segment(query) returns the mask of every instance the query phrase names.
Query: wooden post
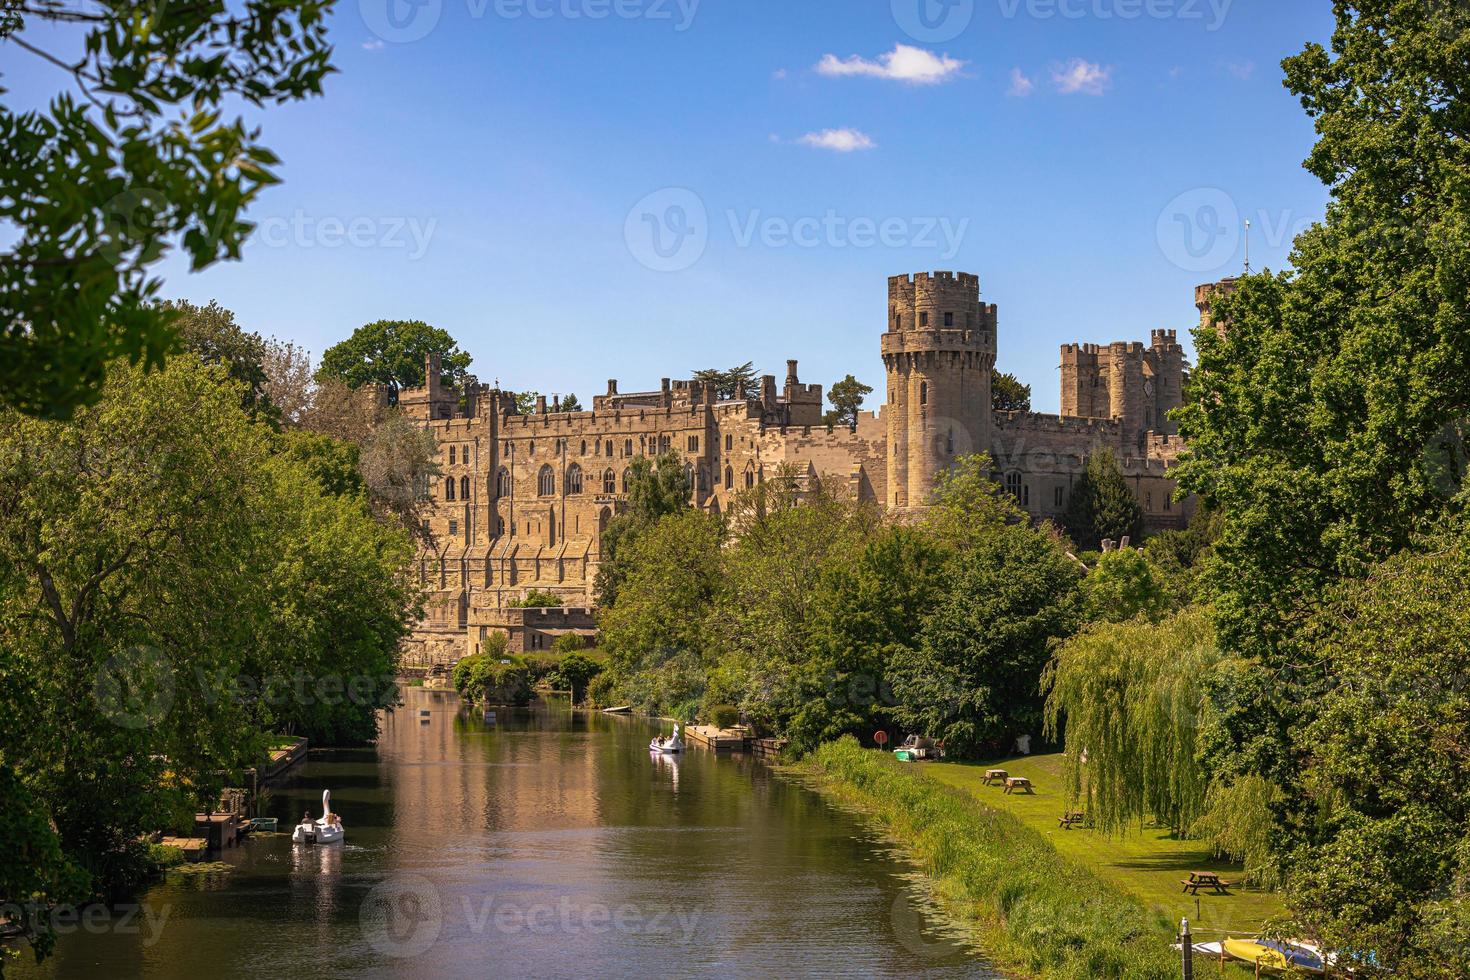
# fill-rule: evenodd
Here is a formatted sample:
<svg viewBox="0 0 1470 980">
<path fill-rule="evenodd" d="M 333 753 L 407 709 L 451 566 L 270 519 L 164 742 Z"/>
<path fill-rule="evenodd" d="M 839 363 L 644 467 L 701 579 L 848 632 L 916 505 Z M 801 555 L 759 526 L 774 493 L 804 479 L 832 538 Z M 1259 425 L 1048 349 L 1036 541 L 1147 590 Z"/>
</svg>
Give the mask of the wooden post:
<svg viewBox="0 0 1470 980">
<path fill-rule="evenodd" d="M 1193 945 L 1189 922 L 1188 918 L 1182 918 L 1180 930 L 1182 965 L 1182 980 L 1193 980 L 1193 970 L 1192 953 Z"/>
</svg>

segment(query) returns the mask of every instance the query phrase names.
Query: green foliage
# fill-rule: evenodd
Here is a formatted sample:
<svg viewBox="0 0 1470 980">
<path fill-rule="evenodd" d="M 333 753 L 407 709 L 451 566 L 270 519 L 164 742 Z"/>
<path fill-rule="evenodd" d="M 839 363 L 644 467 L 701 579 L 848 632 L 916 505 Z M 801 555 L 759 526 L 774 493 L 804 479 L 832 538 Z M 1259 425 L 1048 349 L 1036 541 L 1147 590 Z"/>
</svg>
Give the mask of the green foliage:
<svg viewBox="0 0 1470 980">
<path fill-rule="evenodd" d="M 1022 384 L 1012 373 L 1001 373 L 998 369 L 992 368 L 991 387 L 992 410 L 1006 412 L 1031 412 L 1031 386 Z"/>
<path fill-rule="evenodd" d="M 744 364 L 725 370 L 709 368 L 696 371 L 692 374 L 692 380 L 696 383 L 714 382 L 717 399 L 723 401 L 735 399 L 742 382 L 749 397 L 753 397 L 757 394 L 759 373 L 751 361 Z"/>
<path fill-rule="evenodd" d="M 603 671 L 602 665 L 580 653 L 574 651 L 565 654 L 554 669 L 554 687 L 570 691 L 573 703 L 580 703 L 584 700 L 589 683 Z"/>
<path fill-rule="evenodd" d="M 1178 975 L 1178 954 L 1169 949 L 1173 925 L 1075 863 L 1061 857 L 1047 839 L 1009 813 L 977 804 L 972 795 L 942 786 L 920 768 L 899 764 L 887 753 L 862 750 L 854 739 L 846 738 L 823 746 L 803 764 L 819 780 L 823 791 L 874 816 L 887 833 L 916 854 L 944 904 L 980 931 L 986 951 L 1021 975 L 1074 980 L 1167 980 Z"/>
<path fill-rule="evenodd" d="M 1043 708 L 1038 683 L 1051 639 L 1069 636 L 1076 627 L 1079 569 L 1043 532 L 1022 524 L 996 528 L 955 559 L 950 585 L 925 621 L 917 649 L 897 653 L 889 669 L 897 704 L 893 717 L 910 730 L 946 741 L 946 748 L 960 756 L 974 755 L 987 746 L 1004 748 L 1015 735 L 1040 732 Z"/>
<path fill-rule="evenodd" d="M 560 404 L 560 410 L 563 412 L 572 413 L 584 411 L 578 398 L 574 393 L 569 393 L 562 398 Z"/>
<path fill-rule="evenodd" d="M 698 700 L 707 678 L 705 617 L 714 609 L 721 586 L 721 553 L 726 534 L 722 520 L 709 514 L 686 508 L 676 514 L 667 515 L 628 540 L 620 557 L 628 571 L 615 603 L 600 608 L 599 625 L 620 690 L 631 703 L 657 713 Z"/>
<path fill-rule="evenodd" d="M 463 658 L 453 667 L 452 680 L 461 697 L 479 704 L 523 706 L 529 704 L 534 696 L 531 669 L 522 658 L 505 655 L 493 656 L 482 653 Z"/>
<path fill-rule="evenodd" d="M 970 548 L 1003 526 L 1026 520 L 1026 516 L 1010 495 L 1004 493 L 998 484 L 991 479 L 992 461 L 987 453 L 959 457 L 952 467 L 938 473 L 929 507 L 923 518 L 923 528 L 945 545 L 959 549 Z"/>
<path fill-rule="evenodd" d="M 866 396 L 872 393 L 873 388 L 858 381 L 852 374 L 848 374 L 841 380 L 832 385 L 828 394 L 828 399 L 834 408 L 825 414 L 824 420 L 828 425 L 856 426 L 857 417 Z"/>
<path fill-rule="evenodd" d="M 1145 556 L 1134 548 L 1103 552 L 1082 583 L 1082 604 L 1084 619 L 1090 622 L 1124 622 L 1140 615 L 1154 622 L 1173 609 L 1166 580 Z"/>
<path fill-rule="evenodd" d="M 88 876 L 63 854 L 59 838 L 52 828 L 47 811 L 0 754 L 0 907 L 15 915 L 13 925 L 20 929 L 19 937 L 31 947 L 37 963 L 53 950 L 55 937 L 48 927 L 49 919 L 43 912 L 56 904 L 73 904 L 85 900 L 90 894 Z M 0 977 L 4 972 L 6 958 L 19 952 L 7 946 L 0 946 Z M 4 678 L 3 662 L 0 662 L 0 679 Z"/>
<path fill-rule="evenodd" d="M 1283 798 L 1281 791 L 1260 775 L 1244 775 L 1229 784 L 1218 780 L 1210 784 L 1205 800 L 1205 811 L 1190 830 L 1192 836 L 1209 841 L 1216 853 L 1243 864 L 1245 881 L 1259 886 L 1273 888 L 1280 884 L 1280 869 L 1270 850 L 1270 838 L 1274 830 L 1273 809 Z"/>
<path fill-rule="evenodd" d="M 575 654 L 581 654 L 586 648 L 586 642 L 581 635 L 574 633 L 566 633 L 557 637 L 552 646 L 552 651 L 563 657 Z"/>
<path fill-rule="evenodd" d="M 330 494 L 300 462 L 275 450 L 276 434 L 241 412 L 241 387 L 227 380 L 225 369 L 185 356 L 150 374 L 119 364 L 110 369 L 103 398 L 67 423 L 41 422 L 12 411 L 0 412 L 0 717 L 0 756 L 54 821 L 64 855 L 91 874 L 98 893 L 136 883 L 150 868 L 140 834 L 173 826 L 180 814 L 216 799 L 221 779 L 259 761 L 269 730 L 295 729 L 323 740 L 361 741 L 373 736 L 375 713 L 391 692 L 397 645 L 415 614 L 416 593 L 402 573 L 411 550 L 405 537 L 374 520 L 359 497 Z M 354 699 L 350 681 L 359 675 L 373 682 Z"/>
<path fill-rule="evenodd" d="M 349 338 L 330 348 L 323 354 L 317 377 L 337 379 L 353 389 L 369 384 L 383 385 L 391 391 L 425 386 L 426 357 L 431 354 L 439 354 L 443 373 L 440 383 L 459 388 L 465 387 L 472 356 L 461 350 L 448 332 L 420 321 L 379 320 L 360 327 Z"/>
<path fill-rule="evenodd" d="M 627 504 L 611 519 L 601 536 L 601 560 L 595 582 L 599 606 L 612 606 L 617 600 L 619 590 L 630 571 L 627 555 L 638 536 L 658 522 L 661 517 L 687 511 L 692 488 L 677 455 L 667 452 L 655 460 L 639 457 L 629 466 Z"/>
<path fill-rule="evenodd" d="M 1164 531 L 1151 536 L 1144 545 L 1145 555 L 1163 577 L 1166 589 L 1175 605 L 1181 607 L 1203 599 L 1203 591 L 1198 582 L 1201 568 L 1213 552 L 1214 544 L 1219 533 L 1221 518 L 1218 512 L 1199 507 L 1185 529 Z"/>
<path fill-rule="evenodd" d="M 1067 774 L 1074 797 L 1082 799 L 1093 824 L 1105 832 L 1117 832 L 1151 817 L 1180 833 L 1189 829 L 1204 811 L 1207 778 L 1197 759 L 1196 738 L 1205 699 L 1200 680 L 1221 658 L 1206 610 L 1195 607 L 1156 624 L 1139 618 L 1128 622 L 1095 624 L 1061 645 L 1045 675 L 1047 735 L 1055 738 L 1065 730 Z"/>
<path fill-rule="evenodd" d="M 95 4 L 82 15 L 62 4 L 8 5 L 0 33 L 19 57 L 22 49 L 70 73 L 76 91 L 56 94 L 45 110 L 20 113 L 0 106 L 1 222 L 15 232 L 0 271 L 0 403 L 41 418 L 64 419 L 101 397 L 108 364 L 118 359 L 157 369 L 175 343 L 174 312 L 156 304 L 160 282 L 149 273 L 177 242 L 197 272 L 224 258 L 237 259 L 253 226 L 241 217 L 262 189 L 279 181 L 271 170 L 279 161 L 241 117 L 223 121 L 224 108 L 247 103 L 252 109 L 320 94 L 322 81 L 332 70 L 325 31 L 331 0 L 251 0 L 240 4 L 171 4 L 151 12 L 130 4 Z M 82 24 L 85 34 L 56 31 L 57 23 Z M 77 50 L 52 53 L 45 48 L 71 40 Z"/>
<path fill-rule="evenodd" d="M 738 707 L 728 704 L 715 704 L 706 709 L 705 714 L 708 723 L 719 729 L 727 730 L 740 723 L 741 713 Z"/>
<path fill-rule="evenodd" d="M 356 444 L 301 429 L 287 429 L 277 434 L 274 439 L 276 451 L 303 467 L 328 494 L 366 499 L 366 487 L 360 471 L 360 449 Z"/>
<path fill-rule="evenodd" d="M 589 707 L 598 708 L 604 708 L 616 706 L 622 701 L 617 679 L 612 672 L 604 670 L 589 681 L 582 703 Z"/>
<path fill-rule="evenodd" d="M 235 321 L 233 312 L 213 301 L 206 307 L 200 307 L 186 301 L 165 301 L 159 306 L 169 313 L 184 350 L 196 355 L 205 363 L 224 365 L 230 379 L 243 387 L 242 405 L 250 414 L 265 408 L 267 418 L 271 416 L 265 391 L 268 380 L 263 364 L 266 353 L 266 344 L 258 334 L 245 332 Z"/>
<path fill-rule="evenodd" d="M 1125 535 L 1136 543 L 1141 540 L 1143 527 L 1143 510 L 1125 479 L 1116 457 L 1111 452 L 1103 451 L 1088 457 L 1085 469 L 1074 485 L 1063 520 L 1065 528 L 1079 548 L 1089 551 L 1100 550 L 1102 540 L 1120 541 Z"/>
</svg>

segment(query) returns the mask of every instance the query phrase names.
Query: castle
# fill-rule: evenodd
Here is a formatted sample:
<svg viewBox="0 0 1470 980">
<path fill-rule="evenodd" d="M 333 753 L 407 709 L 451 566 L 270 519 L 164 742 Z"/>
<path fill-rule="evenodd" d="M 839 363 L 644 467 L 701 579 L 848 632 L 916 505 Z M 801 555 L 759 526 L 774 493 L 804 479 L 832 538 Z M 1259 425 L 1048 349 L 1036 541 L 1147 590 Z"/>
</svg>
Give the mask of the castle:
<svg viewBox="0 0 1470 980">
<path fill-rule="evenodd" d="M 427 612 L 404 651 L 406 664 L 443 663 L 475 651 L 492 630 L 508 633 L 513 651 L 539 649 L 566 631 L 588 636 L 594 629 L 591 606 L 602 531 L 625 501 L 631 461 L 673 450 L 684 460 L 695 506 L 717 514 L 728 509 L 733 497 L 789 463 L 804 477 L 843 481 L 854 496 L 902 513 L 924 506 L 937 475 L 962 455 L 988 450 L 999 482 L 1035 518 L 1059 519 L 1088 455 L 1104 448 L 1116 454 L 1153 531 L 1184 526 L 1192 503 L 1175 501 L 1170 468 L 1183 446 L 1167 413 L 1182 404 L 1188 368 L 1175 330 L 1153 330 L 1150 343 L 1070 344 L 1061 347 L 1061 414 L 993 411 L 990 380 L 997 353 L 998 307 L 982 302 L 977 275 L 936 272 L 890 278 L 881 351 L 886 373 L 886 400 L 879 412 L 860 412 L 854 426 L 823 425 L 823 388 L 800 381 L 796 360 L 789 360 L 782 385 L 772 375 L 722 401 L 712 384 L 664 379 L 657 391 L 621 392 L 613 379 L 588 411 L 564 412 L 539 396 L 530 415 L 519 412 L 514 393 L 482 387 L 466 392 L 442 385 L 439 362 L 429 358 L 426 387 L 401 391 L 398 408 L 435 432 L 441 454 L 426 527 L 433 544 L 420 550 L 417 571 L 430 596 Z M 532 589 L 561 597 L 562 608 L 522 610 L 511 605 Z M 1211 297 L 1223 284 L 1199 287 L 1195 303 L 1207 324 Z"/>
</svg>

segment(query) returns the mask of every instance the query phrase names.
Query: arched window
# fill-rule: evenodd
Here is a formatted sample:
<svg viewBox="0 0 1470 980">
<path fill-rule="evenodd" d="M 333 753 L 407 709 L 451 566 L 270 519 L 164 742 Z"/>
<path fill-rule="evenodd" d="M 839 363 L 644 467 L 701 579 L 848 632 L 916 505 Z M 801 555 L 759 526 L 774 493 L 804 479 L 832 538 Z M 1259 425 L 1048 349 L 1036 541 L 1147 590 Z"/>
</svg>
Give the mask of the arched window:
<svg viewBox="0 0 1470 980">
<path fill-rule="evenodd" d="M 727 490 L 733 488 L 734 480 L 733 473 L 733 469 L 727 465 L 724 474 L 724 486 Z"/>
<path fill-rule="evenodd" d="M 1007 474 L 1005 479 L 1006 489 L 1019 503 L 1022 498 L 1022 478 L 1020 472 L 1012 472 Z"/>
<path fill-rule="evenodd" d="M 499 497 L 507 497 L 512 496 L 512 483 L 509 472 L 505 467 L 500 467 L 497 473 L 496 480 L 496 495 Z"/>
<path fill-rule="evenodd" d="M 622 493 L 627 494 L 629 490 L 630 469 L 625 468 L 622 473 L 621 478 Z"/>
<path fill-rule="evenodd" d="M 692 489 L 694 485 L 694 469 L 693 464 L 686 463 L 684 467 L 684 479 L 686 487 Z"/>
<path fill-rule="evenodd" d="M 573 464 L 567 471 L 565 479 L 565 489 L 567 494 L 581 494 L 583 491 L 583 472 L 579 465 Z"/>
<path fill-rule="evenodd" d="M 455 494 L 456 488 L 455 479 L 451 476 L 446 478 L 445 491 L 445 500 L 453 502 L 456 498 Z"/>
<path fill-rule="evenodd" d="M 603 493 L 609 495 L 617 494 L 617 482 L 616 475 L 613 469 L 609 468 L 603 473 Z"/>
<path fill-rule="evenodd" d="M 927 404 L 927 382 L 921 382 L 920 387 L 920 404 L 923 405 Z"/>
<path fill-rule="evenodd" d="M 456 446 L 449 446 L 449 465 L 451 466 L 455 465 L 456 459 Z"/>
<path fill-rule="evenodd" d="M 468 476 L 462 476 L 460 482 L 460 496 L 462 500 L 470 500 L 470 482 Z"/>
<path fill-rule="evenodd" d="M 613 441 L 609 439 L 605 443 L 605 454 L 609 459 L 613 457 L 614 453 L 614 448 Z"/>
<path fill-rule="evenodd" d="M 746 488 L 749 489 L 753 487 L 755 482 L 755 474 L 753 469 L 747 468 L 744 475 L 744 483 Z"/>
<path fill-rule="evenodd" d="M 544 465 L 540 470 L 538 474 L 538 494 L 542 496 L 551 496 L 555 494 L 555 475 L 551 465 Z"/>
<path fill-rule="evenodd" d="M 580 454 L 585 456 L 587 452 L 587 442 L 583 439 L 580 444 Z"/>
</svg>

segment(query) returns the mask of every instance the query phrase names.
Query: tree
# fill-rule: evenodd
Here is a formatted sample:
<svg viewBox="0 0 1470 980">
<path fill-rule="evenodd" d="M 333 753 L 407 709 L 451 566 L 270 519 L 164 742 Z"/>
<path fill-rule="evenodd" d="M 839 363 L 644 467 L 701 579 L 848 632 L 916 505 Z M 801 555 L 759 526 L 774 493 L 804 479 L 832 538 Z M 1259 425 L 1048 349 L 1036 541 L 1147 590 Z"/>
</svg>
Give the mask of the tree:
<svg viewBox="0 0 1470 980">
<path fill-rule="evenodd" d="M 583 411 L 580 401 L 574 393 L 570 393 L 561 400 L 560 407 L 562 412 L 573 413 Z"/>
<path fill-rule="evenodd" d="M 526 706 L 535 697 L 531 681 L 531 669 L 522 658 L 503 655 L 489 655 L 481 653 L 462 658 L 452 670 L 452 680 L 459 694 L 468 701 L 486 705 Z"/>
<path fill-rule="evenodd" d="M 429 482 L 439 475 L 437 440 L 432 431 L 415 424 L 407 418 L 395 412 L 368 437 L 361 449 L 360 472 L 371 502 L 377 513 L 395 518 L 410 535 L 423 535 L 422 515 L 429 502 Z"/>
<path fill-rule="evenodd" d="M 265 343 L 260 365 L 264 373 L 263 392 L 265 397 L 276 410 L 283 425 L 298 426 L 303 424 L 315 400 L 316 390 L 312 376 L 313 372 L 308 352 L 292 343 L 272 338 Z"/>
<path fill-rule="evenodd" d="M 219 364 L 225 367 L 229 378 L 243 386 L 242 406 L 252 414 L 263 409 L 269 412 L 270 407 L 264 395 L 268 380 L 263 364 L 267 347 L 258 334 L 247 332 L 236 323 L 232 312 L 212 300 L 207 307 L 200 307 L 186 301 L 163 301 L 161 307 L 170 312 L 183 349 L 197 356 L 206 364 Z"/>
<path fill-rule="evenodd" d="M 471 355 L 461 350 L 448 332 L 420 321 L 378 320 L 360 327 L 346 340 L 328 349 L 323 355 L 318 371 L 318 378 L 333 378 L 354 389 L 371 384 L 382 385 L 391 392 L 424 386 L 426 358 L 433 353 L 439 355 L 443 373 L 441 384 L 464 389 L 469 378 L 468 369 L 472 360 Z"/>
<path fill-rule="evenodd" d="M 1011 495 L 1005 493 L 991 477 L 992 463 L 987 452 L 959 457 L 952 466 L 937 475 L 929 506 L 922 519 L 922 526 L 945 545 L 962 550 L 974 546 L 1000 527 L 1027 519 Z"/>
<path fill-rule="evenodd" d="M 555 669 L 560 681 L 571 694 L 573 704 L 581 703 L 585 697 L 588 685 L 603 669 L 602 665 L 579 652 L 565 652 Z M 577 641 L 580 647 L 580 637 L 574 637 Z"/>
<path fill-rule="evenodd" d="M 721 564 L 725 530 L 722 519 L 687 507 L 658 519 L 620 544 L 620 560 L 626 564 L 625 577 L 614 602 L 600 604 L 598 622 L 618 687 L 631 702 L 647 710 L 688 718 L 695 710 L 706 685 L 710 666 L 705 619 L 716 606 L 722 591 Z"/>
<path fill-rule="evenodd" d="M 1124 622 L 1139 616 L 1155 622 L 1172 610 L 1172 602 L 1166 581 L 1163 576 L 1138 549 L 1128 548 L 1103 553 L 1082 582 L 1082 608 L 1085 621 L 1093 622 Z"/>
<path fill-rule="evenodd" d="M 873 388 L 856 380 L 851 373 L 841 380 L 833 384 L 828 394 L 828 399 L 834 407 L 823 417 L 826 424 L 852 426 L 856 425 L 859 411 L 863 403 L 865 396 L 872 393 Z"/>
<path fill-rule="evenodd" d="M 1204 599 L 1198 584 L 1200 571 L 1212 553 L 1220 526 L 1220 515 L 1215 511 L 1200 506 L 1196 511 L 1185 529 L 1164 531 L 1150 536 L 1143 549 L 1150 562 L 1163 576 L 1175 604 L 1181 606 Z"/>
<path fill-rule="evenodd" d="M 1042 532 L 1021 523 L 994 529 L 954 560 L 949 587 L 925 620 L 917 647 L 897 653 L 889 670 L 897 703 L 893 717 L 910 730 L 945 740 L 947 749 L 961 756 L 973 756 L 987 747 L 1001 750 L 1018 734 L 1039 733 L 1042 727 L 1042 702 L 1038 687 L 1051 640 L 1069 636 L 1075 628 L 1078 580 L 1082 571 Z"/>
<path fill-rule="evenodd" d="M 301 429 L 286 429 L 275 437 L 275 451 L 290 458 L 309 472 L 323 491 L 334 495 L 367 498 L 367 487 L 361 474 L 360 447 L 356 444 Z"/>
<path fill-rule="evenodd" d="M 1111 452 L 1103 451 L 1089 456 L 1084 471 L 1075 483 L 1063 520 L 1065 528 L 1079 547 L 1086 551 L 1098 551 L 1103 540 L 1120 540 L 1125 536 L 1137 541 L 1142 537 L 1143 511 L 1122 473 L 1116 458 Z"/>
<path fill-rule="evenodd" d="M 1041 682 L 1046 698 L 1047 737 L 1065 736 L 1067 777 L 1074 799 L 1081 799 L 1092 822 L 1103 832 L 1120 832 L 1151 817 L 1182 834 L 1204 813 L 1207 777 L 1197 758 L 1196 735 L 1206 696 L 1201 680 L 1221 659 L 1206 609 L 1196 607 L 1156 623 L 1141 619 L 1097 623 L 1060 645 Z"/>
<path fill-rule="evenodd" d="M 751 361 L 744 364 L 725 370 L 711 368 L 695 371 L 691 379 L 696 383 L 714 382 L 717 399 L 722 401 L 735 399 L 743 383 L 748 397 L 754 397 L 758 391 L 759 373 Z"/>
<path fill-rule="evenodd" d="M 991 390 L 992 407 L 994 411 L 1011 412 L 1031 412 L 1031 386 L 1022 384 L 1013 374 L 1000 372 L 992 367 Z"/>
<path fill-rule="evenodd" d="M 629 569 L 623 555 L 625 545 L 664 516 L 678 513 L 689 508 L 691 489 L 688 479 L 677 455 L 668 452 L 653 460 L 642 457 L 635 459 L 629 468 L 626 506 L 611 520 L 601 536 L 601 558 L 595 584 L 599 605 L 606 606 L 616 602 L 618 590 Z"/>
<path fill-rule="evenodd" d="M 101 396 L 109 363 L 119 359 L 157 369 L 175 344 L 174 311 L 156 305 L 160 282 L 149 273 L 177 242 L 197 272 L 224 258 L 236 259 L 253 226 L 241 217 L 263 188 L 279 181 L 269 169 L 279 162 L 241 117 L 224 122 L 222 112 L 238 100 L 256 108 L 320 94 L 322 81 L 332 70 L 325 32 L 330 0 L 251 0 L 241 4 L 169 4 L 154 17 L 129 4 L 8 3 L 0 14 L 0 38 L 70 74 L 75 91 L 58 93 L 45 111 L 16 112 L 0 106 L 0 218 L 16 238 L 0 262 L 0 402 L 41 418 L 64 419 Z M 55 53 L 45 49 L 57 40 L 75 38 L 76 51 Z M 85 35 L 57 32 L 56 24 L 80 25 Z"/>
</svg>

